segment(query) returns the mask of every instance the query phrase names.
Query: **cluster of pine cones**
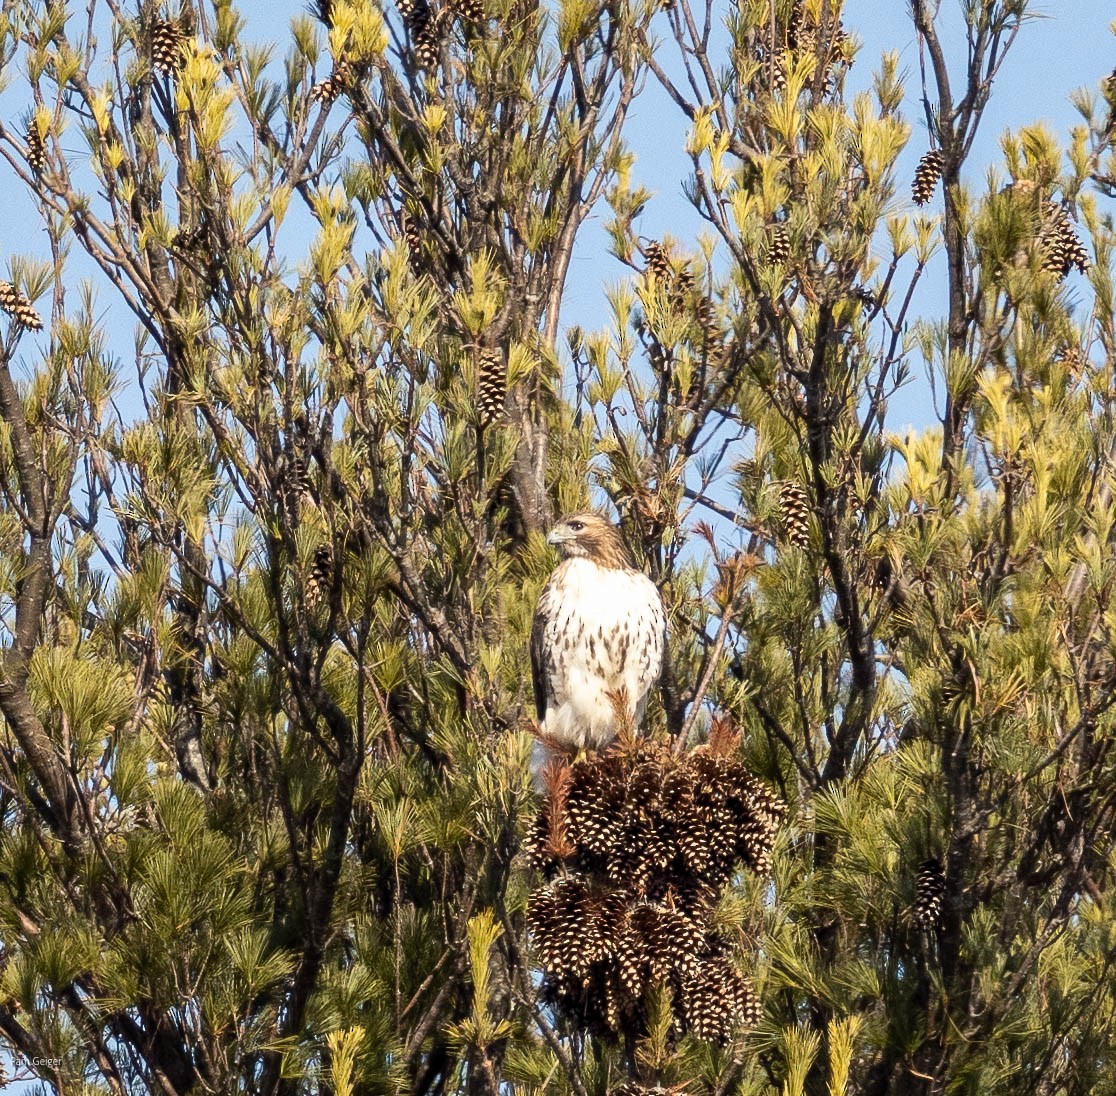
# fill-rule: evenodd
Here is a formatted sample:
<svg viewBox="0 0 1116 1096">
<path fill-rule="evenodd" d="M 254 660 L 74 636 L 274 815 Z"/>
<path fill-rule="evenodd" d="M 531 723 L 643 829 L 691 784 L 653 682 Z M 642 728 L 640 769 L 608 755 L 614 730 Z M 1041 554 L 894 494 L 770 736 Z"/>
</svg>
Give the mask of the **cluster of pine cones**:
<svg viewBox="0 0 1116 1096">
<path fill-rule="evenodd" d="M 482 0 L 450 0 L 436 11 L 427 0 L 397 0 L 397 8 L 409 36 L 414 59 L 420 68 L 429 69 L 437 65 L 447 23 L 454 17 L 469 25 L 483 24 L 487 18 Z M 331 103 L 356 85 L 359 77 L 354 65 L 343 57 L 336 60 L 329 76 L 311 89 L 311 99 Z M 332 25 L 332 4 L 327 0 L 319 0 L 319 17 L 328 26 Z"/>
<path fill-rule="evenodd" d="M 486 17 L 482 0 L 450 0 L 436 11 L 431 6 L 428 0 L 397 0 L 397 6 L 409 34 L 416 63 L 423 68 L 433 68 L 437 63 L 446 25 L 455 16 L 466 23 L 475 25 L 483 23 Z"/>
<path fill-rule="evenodd" d="M 645 262 L 644 277 L 648 284 L 666 287 L 670 307 L 681 314 L 696 296 L 693 315 L 697 323 L 697 331 L 693 333 L 696 342 L 705 346 L 706 353 L 713 357 L 720 357 L 724 335 L 716 309 L 711 299 L 703 293 L 698 296 L 693 270 L 688 262 L 676 269 L 667 249 L 661 242 L 652 240 L 642 247 Z M 664 349 L 660 346 L 654 346 L 651 354 L 662 356 Z"/>
<path fill-rule="evenodd" d="M 1063 280 L 1074 267 L 1084 274 L 1089 265 L 1089 255 L 1084 245 L 1072 226 L 1070 215 L 1064 203 L 1045 199 L 1039 202 L 1037 243 L 1042 255 L 1043 268 Z M 929 202 L 942 175 L 944 167 L 944 157 L 940 149 L 931 149 L 920 158 L 912 182 L 912 201 L 919 207 Z M 1004 189 L 1023 194 L 1033 193 L 1035 188 L 1033 182 L 1021 179 Z"/>
<path fill-rule="evenodd" d="M 643 247 L 645 262 L 644 276 L 649 283 L 661 285 L 667 289 L 670 302 L 673 308 L 681 310 L 694 292 L 695 288 L 694 274 L 688 263 L 676 269 L 666 248 L 663 244 L 657 241 L 651 241 Z M 711 307 L 711 302 L 703 299 L 706 308 Z"/>
<path fill-rule="evenodd" d="M 839 19 L 829 28 L 821 26 L 817 20 L 808 14 L 803 0 L 794 0 L 787 17 L 781 18 L 775 13 L 767 26 L 759 30 L 759 38 L 753 52 L 754 59 L 759 62 L 762 78 L 772 92 L 782 92 L 787 86 L 784 53 L 789 52 L 792 57 L 792 63 L 802 56 L 815 56 L 822 68 L 822 78 L 827 94 L 834 92 L 837 82 L 837 69 L 841 66 L 847 67 L 852 63 L 847 51 L 848 37 Z"/>
<path fill-rule="evenodd" d="M 647 992 L 660 985 L 668 992 L 676 1031 L 721 1043 L 739 1026 L 756 1023 L 761 1010 L 753 989 L 732 965 L 730 943 L 712 928 L 713 908 L 741 863 L 761 874 L 769 873 L 772 842 L 786 807 L 740 764 L 709 746 L 677 758 L 668 747 L 641 741 L 571 765 L 556 781 L 528 842 L 532 863 L 551 881 L 531 899 L 528 922 L 545 975 L 544 995 L 573 1023 L 605 1038 L 646 1030 Z"/>
</svg>

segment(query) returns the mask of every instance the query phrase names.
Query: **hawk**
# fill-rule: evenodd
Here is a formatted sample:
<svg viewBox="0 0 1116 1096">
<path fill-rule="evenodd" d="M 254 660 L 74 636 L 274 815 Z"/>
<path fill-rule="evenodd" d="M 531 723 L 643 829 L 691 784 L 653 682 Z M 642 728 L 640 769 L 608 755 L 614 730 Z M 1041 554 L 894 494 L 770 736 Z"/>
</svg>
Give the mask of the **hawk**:
<svg viewBox="0 0 1116 1096">
<path fill-rule="evenodd" d="M 574 752 L 583 748 L 600 749 L 612 742 L 625 720 L 635 729 L 642 719 L 650 690 L 659 677 L 663 666 L 666 615 L 660 594 L 653 582 L 636 567 L 616 528 L 601 514 L 580 511 L 563 518 L 546 538 L 563 556 L 540 596 L 532 628 L 531 647 L 534 692 L 543 740 L 552 746 Z"/>
</svg>

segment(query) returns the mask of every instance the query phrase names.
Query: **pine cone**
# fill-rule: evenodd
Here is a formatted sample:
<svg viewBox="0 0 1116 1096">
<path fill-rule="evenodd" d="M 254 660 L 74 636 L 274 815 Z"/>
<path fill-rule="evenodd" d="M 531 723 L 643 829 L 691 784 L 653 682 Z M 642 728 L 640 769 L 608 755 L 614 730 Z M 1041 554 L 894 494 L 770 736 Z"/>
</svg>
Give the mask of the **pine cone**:
<svg viewBox="0 0 1116 1096">
<path fill-rule="evenodd" d="M 164 76 L 171 77 L 180 70 L 184 63 L 182 51 L 186 36 L 178 23 L 166 20 L 157 20 L 154 25 L 152 35 L 152 64 L 155 70 Z"/>
<path fill-rule="evenodd" d="M 785 265 L 790 257 L 790 247 L 789 236 L 785 224 L 777 222 L 769 227 L 770 238 L 768 244 L 766 260 L 768 265 Z"/>
<path fill-rule="evenodd" d="M 585 966 L 590 967 L 606 962 L 611 958 L 615 945 L 615 931 L 610 919 L 603 916 L 605 898 L 592 898 L 587 900 L 583 907 L 585 916 L 582 926 L 580 946 Z"/>
<path fill-rule="evenodd" d="M 649 280 L 656 279 L 668 284 L 673 278 L 673 268 L 666 250 L 660 242 L 651 241 L 644 249 L 644 256 L 646 261 L 645 274 Z"/>
<path fill-rule="evenodd" d="M 579 877 L 570 875 L 559 878 L 548 888 L 532 896 L 528 910 L 528 928 L 532 935 L 542 964 L 548 975 L 580 981 L 588 971 L 587 955 L 581 945 L 586 918 L 586 907 L 588 892 L 585 882 Z"/>
<path fill-rule="evenodd" d="M 425 272 L 425 250 L 423 244 L 423 236 L 419 221 L 406 212 L 401 212 L 399 220 L 400 231 L 407 245 L 410 268 L 414 274 L 419 275 Z"/>
<path fill-rule="evenodd" d="M 755 1024 L 763 1013 L 749 984 L 741 978 L 724 958 L 714 958 L 703 963 L 696 972 L 682 979 L 682 1011 L 687 1027 L 695 1037 L 707 1041 L 722 1043 L 726 1041 L 736 1026 Z"/>
<path fill-rule="evenodd" d="M 629 894 L 622 890 L 614 890 L 601 897 L 596 919 L 598 932 L 603 943 L 603 950 L 610 957 L 615 955 L 620 937 L 625 928 L 629 907 L 633 900 Z"/>
<path fill-rule="evenodd" d="M 676 839 L 679 855 L 687 872 L 696 877 L 705 877 L 713 870 L 716 859 L 710 839 L 712 835 L 708 826 L 695 810 L 692 816 L 682 820 L 679 824 Z"/>
<path fill-rule="evenodd" d="M 34 118 L 32 119 L 28 126 L 26 134 L 26 144 L 27 148 L 26 159 L 33 175 L 39 176 L 44 166 L 46 150 L 44 142 Z"/>
<path fill-rule="evenodd" d="M 795 0 L 787 19 L 784 35 L 785 46 L 789 50 L 797 50 L 802 47 L 805 34 L 808 33 L 806 26 L 806 15 L 803 0 Z"/>
<path fill-rule="evenodd" d="M 606 863 L 606 874 L 612 885 L 626 888 L 642 898 L 647 894 L 654 870 L 653 862 L 648 847 L 650 840 L 647 827 L 638 820 L 629 820 L 619 834 L 614 848 L 610 850 Z"/>
<path fill-rule="evenodd" d="M 423 68 L 433 68 L 438 64 L 440 45 L 440 37 L 434 24 L 429 24 L 414 36 L 413 40 L 416 63 Z"/>
<path fill-rule="evenodd" d="M 705 947 L 704 933 L 696 922 L 678 909 L 666 907 L 660 909 L 654 942 L 655 952 L 659 962 L 663 964 L 667 973 L 677 972 L 682 975 L 696 971 L 699 961 L 698 957 Z"/>
<path fill-rule="evenodd" d="M 569 822 L 569 837 L 579 852 L 588 853 L 592 856 L 604 858 L 614 854 L 622 835 L 626 787 L 611 767 L 582 761 L 571 767 L 566 809 Z"/>
<path fill-rule="evenodd" d="M 795 53 L 801 55 L 812 54 L 816 55 L 818 50 L 818 28 L 816 22 L 803 20 L 794 30 L 795 45 L 792 47 Z"/>
<path fill-rule="evenodd" d="M 647 945 L 644 934 L 648 926 L 648 906 L 636 906 L 629 914 L 616 938 L 615 953 L 619 982 L 625 993 L 634 998 L 638 998 L 647 986 L 650 969 Z"/>
<path fill-rule="evenodd" d="M 1087 354 L 1078 345 L 1066 344 L 1057 351 L 1054 360 L 1064 364 L 1073 377 L 1080 377 L 1088 368 L 1090 364 Z"/>
<path fill-rule="evenodd" d="M 791 546 L 802 549 L 808 548 L 810 543 L 810 509 L 808 496 L 800 484 L 789 481 L 782 481 L 779 485 L 779 502 L 781 523 L 784 536 Z"/>
<path fill-rule="evenodd" d="M 549 878 L 558 870 L 558 862 L 550 847 L 551 839 L 551 828 L 548 808 L 544 806 L 537 814 L 525 838 L 524 842 L 528 864 L 532 869 Z"/>
<path fill-rule="evenodd" d="M 329 545 L 322 544 L 315 551 L 305 588 L 305 603 L 310 613 L 315 613 L 328 597 L 332 585 L 333 567 L 333 554 Z"/>
<path fill-rule="evenodd" d="M 205 221 L 191 227 L 180 225 L 173 234 L 170 241 L 170 246 L 175 250 L 181 252 L 190 252 L 195 250 L 205 241 L 208 230 Z"/>
<path fill-rule="evenodd" d="M 405 16 L 406 25 L 410 35 L 415 58 L 418 65 L 423 68 L 432 68 L 438 63 L 441 44 L 441 34 L 444 11 L 434 13 L 427 0 L 414 0 L 408 3 L 408 10 Z"/>
<path fill-rule="evenodd" d="M 334 65 L 329 77 L 314 86 L 311 90 L 311 99 L 331 103 L 335 101 L 340 95 L 353 86 L 354 74 L 352 67 L 347 61 L 343 60 Z"/>
<path fill-rule="evenodd" d="M 632 999 L 626 992 L 613 966 L 601 980 L 601 989 L 597 995 L 603 1006 L 602 1010 L 603 1017 L 607 1024 L 607 1032 L 614 1037 L 618 1037 L 623 1031 L 632 1029 L 637 1021 L 635 1005 Z"/>
<path fill-rule="evenodd" d="M 843 68 L 847 70 L 852 64 L 852 57 L 851 52 L 847 52 L 850 39 L 843 27 L 839 23 L 830 41 L 824 62 L 823 80 L 824 84 L 824 91 L 826 95 L 835 95 L 839 87 L 839 70 Z"/>
<path fill-rule="evenodd" d="M 310 491 L 309 470 L 309 459 L 306 452 L 293 446 L 285 447 L 278 452 L 270 469 L 277 487 L 277 495 L 284 508 L 286 519 L 295 528 L 305 516 L 317 510 L 317 503 Z"/>
<path fill-rule="evenodd" d="M 1043 269 L 1056 275 L 1059 280 L 1064 279 L 1075 266 L 1083 274 L 1089 265 L 1088 253 L 1073 228 L 1066 208 L 1060 203 L 1048 200 L 1042 203 L 1043 224 L 1039 234 L 1039 246 L 1043 255 Z"/>
<path fill-rule="evenodd" d="M 43 322 L 33 306 L 32 301 L 21 293 L 10 282 L 0 282 L 0 309 L 12 316 L 14 320 L 22 326 L 30 330 L 39 331 L 43 329 Z"/>
<path fill-rule="evenodd" d="M 757 820 L 752 820 L 741 824 L 739 831 L 739 835 L 736 845 L 736 853 L 755 873 L 766 876 L 771 871 L 774 829 L 765 823 Z"/>
<path fill-rule="evenodd" d="M 939 149 L 930 149 L 920 160 L 916 168 L 912 184 L 912 198 L 914 203 L 919 206 L 925 205 L 930 199 L 937 184 L 941 177 L 944 166 L 944 157 Z"/>
<path fill-rule="evenodd" d="M 773 95 L 782 94 L 787 88 L 787 77 L 782 59 L 778 56 L 774 56 L 768 59 L 767 70 L 769 77 L 769 92 Z"/>
<path fill-rule="evenodd" d="M 1063 243 L 1063 253 L 1066 264 L 1067 275 L 1070 267 L 1076 267 L 1080 273 L 1085 273 L 1090 264 L 1088 252 L 1083 243 L 1074 230 L 1067 223 Z"/>
<path fill-rule="evenodd" d="M 720 338 L 720 327 L 715 306 L 710 298 L 703 294 L 698 302 L 696 311 L 697 319 L 703 335 L 707 342 L 714 342 Z"/>
<path fill-rule="evenodd" d="M 483 347 L 477 350 L 476 358 L 477 380 L 477 401 L 478 421 L 481 427 L 488 427 L 503 417 L 505 410 L 506 386 L 506 368 L 503 353 L 499 348 Z"/>
<path fill-rule="evenodd" d="M 930 858 L 920 864 L 917 872 L 915 888 L 914 919 L 919 928 L 928 931 L 939 927 L 946 886 L 945 876 L 941 862 L 936 858 Z"/>
<path fill-rule="evenodd" d="M 785 817 L 786 805 L 776 797 L 756 778 L 739 763 L 731 762 L 733 770 L 731 788 L 731 796 L 751 817 L 764 824 L 773 831 Z"/>
<path fill-rule="evenodd" d="M 671 300 L 674 307 L 680 309 L 684 305 L 694 289 L 695 281 L 693 271 L 688 263 L 676 272 L 671 292 Z"/>
<path fill-rule="evenodd" d="M 483 0 L 452 0 L 449 4 L 450 9 L 463 21 L 476 24 L 486 22 L 486 17 Z"/>
</svg>

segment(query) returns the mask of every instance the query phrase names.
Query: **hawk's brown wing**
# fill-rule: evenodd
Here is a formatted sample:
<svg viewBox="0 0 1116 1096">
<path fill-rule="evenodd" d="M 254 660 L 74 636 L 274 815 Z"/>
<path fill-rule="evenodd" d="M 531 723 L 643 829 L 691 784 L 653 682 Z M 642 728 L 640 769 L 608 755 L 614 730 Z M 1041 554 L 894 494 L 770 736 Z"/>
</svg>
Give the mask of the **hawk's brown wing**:
<svg viewBox="0 0 1116 1096">
<path fill-rule="evenodd" d="M 539 722 L 544 718 L 549 700 L 548 673 L 545 633 L 553 610 L 553 577 L 544 588 L 538 603 L 533 622 L 530 641 L 530 649 L 532 669 L 532 680 L 537 716 Z"/>
</svg>

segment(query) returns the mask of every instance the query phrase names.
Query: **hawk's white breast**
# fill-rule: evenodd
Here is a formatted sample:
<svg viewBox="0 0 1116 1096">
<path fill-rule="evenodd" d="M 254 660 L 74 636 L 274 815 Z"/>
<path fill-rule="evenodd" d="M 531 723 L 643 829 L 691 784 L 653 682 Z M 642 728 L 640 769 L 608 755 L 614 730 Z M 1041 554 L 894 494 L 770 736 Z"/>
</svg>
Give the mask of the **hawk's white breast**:
<svg viewBox="0 0 1116 1096">
<path fill-rule="evenodd" d="M 662 670 L 665 618 L 660 592 L 646 575 L 632 569 L 603 568 L 586 558 L 570 558 L 559 566 L 540 599 L 539 612 L 547 619 L 543 635 L 546 711 L 541 730 L 561 746 L 601 748 L 613 739 L 620 728 L 615 698 L 622 698 L 627 715 L 637 727 L 644 713 L 648 694 Z"/>
</svg>

